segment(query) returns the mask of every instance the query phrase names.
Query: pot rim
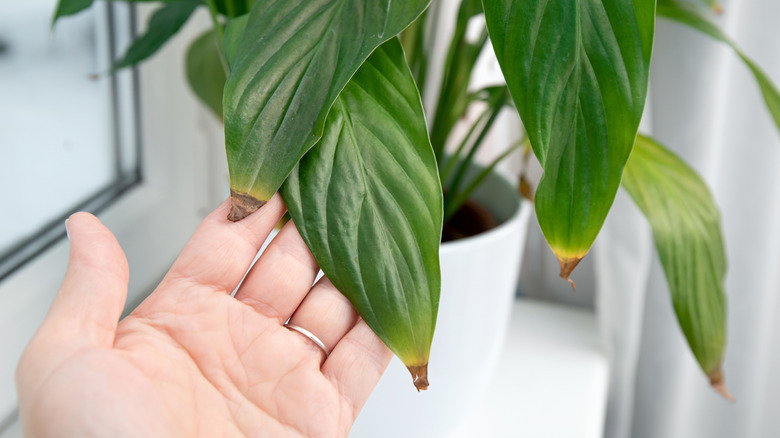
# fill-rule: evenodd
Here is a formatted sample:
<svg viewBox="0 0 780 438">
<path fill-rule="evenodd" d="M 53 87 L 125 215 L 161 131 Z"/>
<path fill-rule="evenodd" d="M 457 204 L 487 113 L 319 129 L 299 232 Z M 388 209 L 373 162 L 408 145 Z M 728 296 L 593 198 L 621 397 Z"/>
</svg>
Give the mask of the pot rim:
<svg viewBox="0 0 780 438">
<path fill-rule="evenodd" d="M 519 198 L 518 206 L 509 218 L 493 228 L 475 235 L 451 241 L 445 242 L 440 244 L 440 253 L 458 250 L 462 246 L 479 244 L 484 241 L 503 238 L 504 235 L 510 233 L 520 223 L 527 223 L 530 216 L 533 204 L 528 200 L 517 193 L 513 186 L 506 176 L 499 172 L 494 171 L 493 175 L 500 179 L 502 183 L 509 187 L 515 198 Z"/>
</svg>

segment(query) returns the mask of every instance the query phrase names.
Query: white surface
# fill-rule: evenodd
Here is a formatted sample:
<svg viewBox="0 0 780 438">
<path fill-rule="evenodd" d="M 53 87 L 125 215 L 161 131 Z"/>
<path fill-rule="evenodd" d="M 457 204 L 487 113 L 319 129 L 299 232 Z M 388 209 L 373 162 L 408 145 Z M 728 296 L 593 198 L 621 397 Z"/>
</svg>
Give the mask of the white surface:
<svg viewBox="0 0 780 438">
<path fill-rule="evenodd" d="M 602 438 L 608 383 L 609 366 L 602 348 L 594 314 L 586 310 L 528 299 L 519 299 L 514 305 L 511 323 L 498 366 L 485 396 L 481 401 L 477 410 L 458 431 L 448 438 L 492 437 L 555 438 Z"/>
<path fill-rule="evenodd" d="M 17 421 L 7 429 L 4 431 L 0 432 L 0 438 L 22 438 L 22 433 L 21 428 L 19 422 Z"/>
<path fill-rule="evenodd" d="M 496 364 L 509 319 L 520 267 L 523 244 L 531 211 L 529 203 L 521 204 L 513 187 L 504 179 L 494 174 L 487 179 L 475 196 L 505 224 L 477 236 L 441 245 L 442 286 L 437 325 L 430 356 L 429 374 L 431 385 L 427 391 L 418 393 L 414 390 L 409 372 L 397 358 L 393 360 L 358 418 L 350 436 L 354 438 L 439 437 L 444 436 L 472 411 L 487 387 L 490 375 Z"/>
</svg>

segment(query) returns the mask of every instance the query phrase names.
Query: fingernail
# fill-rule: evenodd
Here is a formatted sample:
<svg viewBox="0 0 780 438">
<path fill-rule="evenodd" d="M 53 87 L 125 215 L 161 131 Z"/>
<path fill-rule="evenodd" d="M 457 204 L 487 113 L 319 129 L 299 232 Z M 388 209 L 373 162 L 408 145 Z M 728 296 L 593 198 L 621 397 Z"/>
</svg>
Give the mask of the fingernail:
<svg viewBox="0 0 780 438">
<path fill-rule="evenodd" d="M 65 227 L 66 235 L 67 239 L 70 240 L 68 228 L 68 223 L 70 219 L 69 217 L 67 220 L 66 218 L 64 225 L 65 223 Z"/>
</svg>

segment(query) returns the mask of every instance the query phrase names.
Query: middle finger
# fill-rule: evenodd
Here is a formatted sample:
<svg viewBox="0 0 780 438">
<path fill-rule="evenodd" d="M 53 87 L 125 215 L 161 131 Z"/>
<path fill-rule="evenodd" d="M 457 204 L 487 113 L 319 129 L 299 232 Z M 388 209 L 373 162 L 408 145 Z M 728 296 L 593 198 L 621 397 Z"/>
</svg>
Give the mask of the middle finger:
<svg viewBox="0 0 780 438">
<path fill-rule="evenodd" d="M 258 313 L 278 320 L 280 324 L 289 318 L 310 290 L 316 278 L 319 268 L 314 258 L 292 222 L 290 220 L 271 242 L 247 275 L 236 294 L 235 298 L 254 308 Z"/>
</svg>

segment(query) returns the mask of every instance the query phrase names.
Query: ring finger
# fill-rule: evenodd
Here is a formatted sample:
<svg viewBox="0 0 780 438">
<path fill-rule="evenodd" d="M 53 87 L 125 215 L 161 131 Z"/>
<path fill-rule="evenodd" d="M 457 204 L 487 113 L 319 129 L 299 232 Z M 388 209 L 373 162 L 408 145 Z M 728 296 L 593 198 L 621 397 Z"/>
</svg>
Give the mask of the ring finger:
<svg viewBox="0 0 780 438">
<path fill-rule="evenodd" d="M 352 305 L 335 287 L 327 278 L 323 277 L 315 285 L 297 308 L 288 322 L 288 326 L 293 326 L 301 328 L 309 332 L 322 342 L 324 349 L 323 359 L 329 354 L 343 337 L 358 322 L 358 316 Z M 321 348 L 312 339 L 307 339 L 305 333 L 293 333 L 292 329 L 290 333 L 295 335 L 317 354 L 322 354 Z"/>
</svg>

